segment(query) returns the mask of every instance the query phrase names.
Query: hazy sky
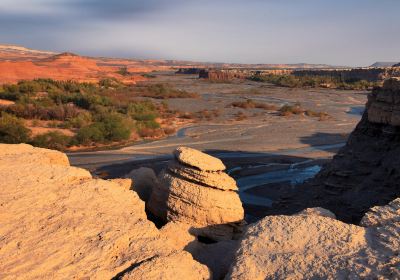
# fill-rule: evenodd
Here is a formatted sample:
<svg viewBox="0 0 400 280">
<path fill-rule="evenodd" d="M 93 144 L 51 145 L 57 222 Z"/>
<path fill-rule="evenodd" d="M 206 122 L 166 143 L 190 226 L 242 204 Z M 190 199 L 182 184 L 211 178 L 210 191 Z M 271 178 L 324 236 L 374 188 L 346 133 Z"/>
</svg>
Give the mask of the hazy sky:
<svg viewBox="0 0 400 280">
<path fill-rule="evenodd" d="M 377 61 L 400 61 L 400 0 L 394 0 L 142 0 L 0 0 L 0 43 L 20 44 L 32 48 L 61 51 L 72 51 L 80 54 L 125 57 L 179 59 L 205 61 L 255 63 L 298 63 L 302 62 L 365 66 Z"/>
</svg>

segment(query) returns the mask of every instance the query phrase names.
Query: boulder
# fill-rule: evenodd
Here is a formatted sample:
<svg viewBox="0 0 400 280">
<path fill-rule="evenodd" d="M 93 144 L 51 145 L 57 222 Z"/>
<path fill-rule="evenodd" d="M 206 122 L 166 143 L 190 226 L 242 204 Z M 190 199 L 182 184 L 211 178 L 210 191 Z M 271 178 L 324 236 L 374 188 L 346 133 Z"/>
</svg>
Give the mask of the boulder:
<svg viewBox="0 0 400 280">
<path fill-rule="evenodd" d="M 40 149 L 27 145 L 0 145 L 0 279 L 109 279 L 123 277 L 127 274 L 135 275 L 136 279 L 174 279 L 171 275 L 185 275 L 184 279 L 210 279 L 210 273 L 207 267 L 195 261 L 190 254 L 183 252 L 179 244 L 170 240 L 173 236 L 164 236 L 147 218 L 144 203 L 135 192 L 126 189 L 131 180 L 109 180 L 93 179 L 88 171 L 70 166 L 64 153 Z M 143 267 L 153 268 L 143 274 Z"/>
<path fill-rule="evenodd" d="M 202 171 L 210 172 L 217 171 L 222 171 L 226 169 L 225 165 L 224 165 L 220 159 L 211 156 L 194 149 L 186 147 L 179 147 L 173 152 L 175 157 L 179 162 Z"/>
<path fill-rule="evenodd" d="M 379 229 L 375 228 L 368 228 L 347 224 L 333 219 L 312 214 L 312 215 L 278 216 L 269 216 L 248 227 L 241 241 L 233 263 L 225 279 L 251 280 L 256 279 L 398 279 L 400 270 L 400 259 L 398 255 L 400 227 L 398 225 Z M 392 238 L 388 238 L 387 232 L 391 233 Z M 397 233 L 397 240 L 392 237 Z"/>
<path fill-rule="evenodd" d="M 192 226 L 192 232 L 197 236 L 201 235 L 216 240 L 232 239 L 240 230 L 244 216 L 244 211 L 237 190 L 236 182 L 223 171 L 226 168 L 220 160 L 190 148 L 179 148 L 174 151 L 175 159 L 168 164 L 167 169 L 161 172 L 159 176 L 159 185 L 155 188 L 147 205 L 148 210 L 165 222 L 173 221 L 188 224 Z"/>
</svg>

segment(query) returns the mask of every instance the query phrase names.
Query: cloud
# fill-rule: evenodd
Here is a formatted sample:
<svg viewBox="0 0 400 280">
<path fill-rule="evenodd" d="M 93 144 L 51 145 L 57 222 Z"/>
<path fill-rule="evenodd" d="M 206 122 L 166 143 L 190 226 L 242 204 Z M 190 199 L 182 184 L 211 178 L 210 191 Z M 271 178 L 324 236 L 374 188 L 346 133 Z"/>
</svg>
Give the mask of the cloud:
<svg viewBox="0 0 400 280">
<path fill-rule="evenodd" d="M 160 0 L 148 0 L 144 1 L 140 0 L 112 0 L 114 1 L 106 0 L 74 0 L 72 1 L 66 1 L 64 5 L 75 10 L 76 12 L 80 11 L 90 16 L 100 18 L 110 18 L 115 19 L 135 16 L 148 15 L 153 13 L 162 11 L 166 9 L 171 8 L 177 5 L 183 4 L 186 2 L 182 0 L 170 0 L 166 1 Z"/>
</svg>

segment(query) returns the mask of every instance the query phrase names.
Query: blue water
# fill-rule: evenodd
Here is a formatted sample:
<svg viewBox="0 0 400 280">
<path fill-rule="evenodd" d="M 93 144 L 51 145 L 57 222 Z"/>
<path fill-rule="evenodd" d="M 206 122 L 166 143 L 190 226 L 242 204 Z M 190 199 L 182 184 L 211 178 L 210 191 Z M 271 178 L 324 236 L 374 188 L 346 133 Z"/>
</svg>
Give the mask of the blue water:
<svg viewBox="0 0 400 280">
<path fill-rule="evenodd" d="M 247 193 L 245 191 L 256 187 L 272 183 L 290 182 L 291 185 L 294 186 L 302 183 L 309 179 L 313 178 L 321 169 L 321 165 L 314 165 L 308 167 L 300 168 L 291 166 L 291 167 L 285 170 L 272 171 L 260 174 L 243 177 L 237 179 L 237 183 L 239 188 L 239 195 L 243 203 L 253 205 L 271 207 L 273 200 L 263 197 L 261 197 Z"/>
</svg>

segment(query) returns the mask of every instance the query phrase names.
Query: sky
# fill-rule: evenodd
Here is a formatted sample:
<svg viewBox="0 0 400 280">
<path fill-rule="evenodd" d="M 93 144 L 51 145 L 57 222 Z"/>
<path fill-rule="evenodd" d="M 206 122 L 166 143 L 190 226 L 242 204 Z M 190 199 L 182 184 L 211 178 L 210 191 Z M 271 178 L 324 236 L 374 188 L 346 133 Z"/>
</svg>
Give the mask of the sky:
<svg viewBox="0 0 400 280">
<path fill-rule="evenodd" d="M 84 55 L 155 59 L 172 59 L 213 62 L 252 63 L 315 63 L 354 66 L 366 66 L 378 61 L 400 61 L 400 1 L 394 0 L 142 0 L 0 0 L 0 43 L 16 44 L 40 50 L 68 51 Z"/>
</svg>

